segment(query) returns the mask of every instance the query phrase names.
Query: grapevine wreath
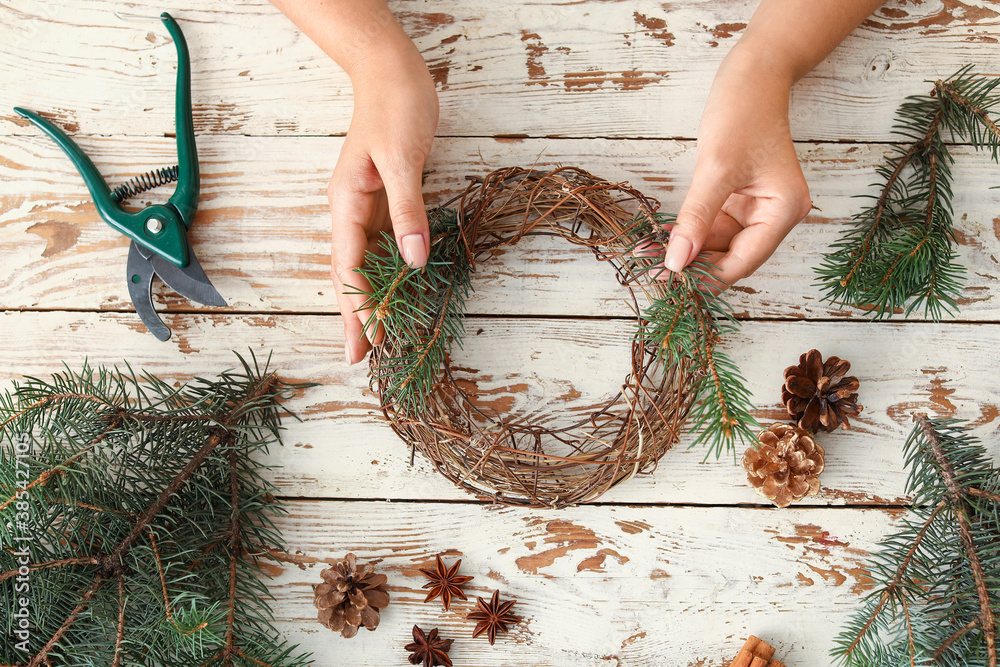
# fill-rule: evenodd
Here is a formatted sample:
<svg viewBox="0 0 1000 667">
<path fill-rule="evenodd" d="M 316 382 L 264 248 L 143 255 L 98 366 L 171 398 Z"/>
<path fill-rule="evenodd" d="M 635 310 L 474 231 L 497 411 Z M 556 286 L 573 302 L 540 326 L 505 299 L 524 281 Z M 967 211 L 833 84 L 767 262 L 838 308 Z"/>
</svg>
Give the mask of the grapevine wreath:
<svg viewBox="0 0 1000 667">
<path fill-rule="evenodd" d="M 738 369 L 718 347 L 719 337 L 737 326 L 723 295 L 716 289 L 707 265 L 698 262 L 667 280 L 657 278 L 662 272 L 661 257 L 642 251 L 667 239 L 672 217 L 657 212 L 659 203 L 623 183 L 614 183 L 573 167 L 542 171 L 511 167 L 474 179 L 461 196 L 429 212 L 431 249 L 427 267 L 410 269 L 389 237 L 359 271 L 368 279 L 366 332 L 381 326 L 385 338 L 370 357 L 370 379 L 392 428 L 406 442 L 423 453 L 446 478 L 476 494 L 508 505 L 561 507 L 594 500 L 616 484 L 638 473 L 651 471 L 661 456 L 676 442 L 687 418 L 700 433 L 694 444 L 705 442 L 717 454 L 732 448 L 734 439 L 752 440 L 749 397 Z M 449 346 L 462 341 L 464 312 L 473 270 L 497 250 L 530 235 L 554 235 L 592 250 L 598 259 L 613 265 L 619 283 L 627 288 L 637 321 L 631 347 L 631 368 L 617 395 L 566 425 L 547 426 L 539 419 L 526 420 L 481 406 L 466 384 L 458 385 L 449 366 Z"/>
</svg>

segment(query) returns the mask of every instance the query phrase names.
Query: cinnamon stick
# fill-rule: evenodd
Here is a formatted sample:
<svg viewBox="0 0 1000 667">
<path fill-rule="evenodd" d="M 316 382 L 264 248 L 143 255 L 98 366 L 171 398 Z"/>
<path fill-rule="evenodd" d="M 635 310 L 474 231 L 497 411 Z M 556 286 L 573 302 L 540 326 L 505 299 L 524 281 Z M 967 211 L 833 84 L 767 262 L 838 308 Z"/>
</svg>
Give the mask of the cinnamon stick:
<svg viewBox="0 0 1000 667">
<path fill-rule="evenodd" d="M 753 652 L 761 641 L 759 638 L 751 635 L 747 640 L 729 667 L 749 667 L 753 656 Z"/>
<path fill-rule="evenodd" d="M 757 667 L 756 658 L 761 658 L 763 661 L 759 667 L 764 667 L 773 658 L 776 651 L 775 647 L 761 640 L 753 654 L 755 658 L 755 661 L 751 663 L 752 667 Z"/>
<path fill-rule="evenodd" d="M 773 657 L 776 649 L 767 643 L 755 636 L 751 635 L 747 640 L 729 667 L 772 667 L 769 663 Z M 779 667 L 785 667 L 779 663 L 778 663 Z"/>
<path fill-rule="evenodd" d="M 752 659 L 752 655 L 744 650 L 741 650 L 737 655 L 733 662 L 730 665 L 730 667 L 749 667 Z"/>
</svg>

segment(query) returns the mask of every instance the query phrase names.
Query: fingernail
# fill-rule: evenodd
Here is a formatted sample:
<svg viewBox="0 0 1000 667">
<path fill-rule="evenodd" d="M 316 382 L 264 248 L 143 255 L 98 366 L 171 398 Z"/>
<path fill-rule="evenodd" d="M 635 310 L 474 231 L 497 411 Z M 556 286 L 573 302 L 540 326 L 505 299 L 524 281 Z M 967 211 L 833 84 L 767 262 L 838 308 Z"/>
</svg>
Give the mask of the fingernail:
<svg viewBox="0 0 1000 667">
<path fill-rule="evenodd" d="M 691 241 L 682 236 L 674 234 L 671 238 L 666 252 L 665 263 L 668 270 L 675 273 L 680 272 L 687 265 L 689 257 L 693 248 Z"/>
<path fill-rule="evenodd" d="M 345 359 L 348 366 L 353 364 L 352 358 L 353 356 L 352 351 L 353 353 L 351 342 L 348 338 L 345 342 Z"/>
<path fill-rule="evenodd" d="M 426 265 L 428 257 L 428 253 L 424 237 L 421 233 L 405 235 L 400 241 L 401 251 L 404 259 L 412 268 L 420 268 Z"/>
</svg>

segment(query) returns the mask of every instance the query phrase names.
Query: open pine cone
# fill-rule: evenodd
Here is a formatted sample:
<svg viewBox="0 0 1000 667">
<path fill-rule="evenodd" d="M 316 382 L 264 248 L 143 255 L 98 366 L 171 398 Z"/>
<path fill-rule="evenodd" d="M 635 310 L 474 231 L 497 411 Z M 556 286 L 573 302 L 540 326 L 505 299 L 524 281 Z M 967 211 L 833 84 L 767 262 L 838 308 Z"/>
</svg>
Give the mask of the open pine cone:
<svg viewBox="0 0 1000 667">
<path fill-rule="evenodd" d="M 811 434 L 793 425 L 776 423 L 757 435 L 761 445 L 759 449 L 750 446 L 743 457 L 743 466 L 747 472 L 749 481 L 759 495 L 769 499 L 777 506 L 783 508 L 807 496 L 815 495 L 820 489 L 819 476 L 825 466 L 823 448 L 815 442 Z"/>
<path fill-rule="evenodd" d="M 782 392 L 782 400 L 791 416 L 796 419 L 799 427 L 814 434 L 821 429 L 831 433 L 841 424 L 849 430 L 848 416 L 856 416 L 863 408 L 857 403 L 859 383 L 856 377 L 844 377 L 850 368 L 850 362 L 831 355 L 824 363 L 818 350 L 812 350 L 800 356 L 799 365 L 788 367 L 784 372 L 785 381 Z"/>
<path fill-rule="evenodd" d="M 389 596 L 385 588 L 387 580 L 386 575 L 374 573 L 374 566 L 369 563 L 358 569 L 355 554 L 349 553 L 339 564 L 320 572 L 324 581 L 315 588 L 315 605 L 319 610 L 318 619 L 323 625 L 347 638 L 355 636 L 362 625 L 369 630 L 375 630 L 380 620 L 379 610 L 389 605 Z"/>
</svg>

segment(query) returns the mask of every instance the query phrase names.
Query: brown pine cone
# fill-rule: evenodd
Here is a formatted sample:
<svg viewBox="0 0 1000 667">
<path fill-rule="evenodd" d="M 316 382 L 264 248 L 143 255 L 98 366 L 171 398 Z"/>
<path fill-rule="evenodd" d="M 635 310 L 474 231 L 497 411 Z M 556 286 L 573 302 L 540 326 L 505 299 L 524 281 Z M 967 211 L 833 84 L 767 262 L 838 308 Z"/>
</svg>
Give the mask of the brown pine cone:
<svg viewBox="0 0 1000 667">
<path fill-rule="evenodd" d="M 315 606 L 319 609 L 318 620 L 323 625 L 347 638 L 355 637 L 360 626 L 374 631 L 380 622 L 379 610 L 389 605 L 389 596 L 385 588 L 387 577 L 382 574 L 375 574 L 373 565 L 369 563 L 359 569 L 354 553 L 350 553 L 340 562 L 320 573 L 324 581 L 315 588 Z"/>
<path fill-rule="evenodd" d="M 800 356 L 800 364 L 788 367 L 784 372 L 785 381 L 782 392 L 782 399 L 790 416 L 796 419 L 799 427 L 814 434 L 821 429 L 831 433 L 841 424 L 849 430 L 848 416 L 856 416 L 863 408 L 857 403 L 859 383 L 856 377 L 844 377 L 850 368 L 850 363 L 833 355 L 824 362 L 816 349 Z"/>
<path fill-rule="evenodd" d="M 747 472 L 749 481 L 759 495 L 769 499 L 777 506 L 783 508 L 807 496 L 815 495 L 820 489 L 820 474 L 824 468 L 824 449 L 814 441 L 812 435 L 794 425 L 775 423 L 757 436 L 761 444 L 759 449 L 749 447 L 743 458 L 743 467 Z"/>
</svg>

